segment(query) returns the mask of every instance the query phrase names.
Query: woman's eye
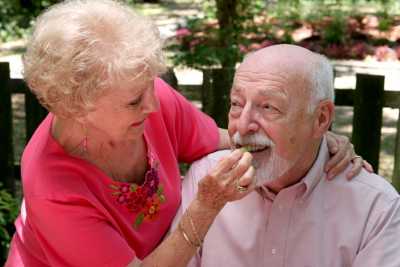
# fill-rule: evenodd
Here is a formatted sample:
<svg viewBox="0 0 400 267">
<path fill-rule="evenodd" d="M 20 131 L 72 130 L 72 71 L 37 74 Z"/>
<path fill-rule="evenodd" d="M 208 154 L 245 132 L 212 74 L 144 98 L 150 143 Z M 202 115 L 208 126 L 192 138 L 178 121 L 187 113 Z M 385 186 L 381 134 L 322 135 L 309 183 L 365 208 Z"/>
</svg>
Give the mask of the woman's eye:
<svg viewBox="0 0 400 267">
<path fill-rule="evenodd" d="M 142 98 L 143 97 L 139 97 L 139 98 L 129 103 L 130 106 L 136 106 L 141 102 Z"/>
</svg>

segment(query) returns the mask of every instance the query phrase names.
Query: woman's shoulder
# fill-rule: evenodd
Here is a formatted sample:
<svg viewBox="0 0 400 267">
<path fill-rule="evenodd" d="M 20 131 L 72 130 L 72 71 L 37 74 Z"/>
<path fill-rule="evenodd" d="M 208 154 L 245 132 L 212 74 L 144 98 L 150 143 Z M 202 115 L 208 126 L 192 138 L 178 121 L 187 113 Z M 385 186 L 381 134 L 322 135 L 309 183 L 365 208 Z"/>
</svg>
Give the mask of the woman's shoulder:
<svg viewBox="0 0 400 267">
<path fill-rule="evenodd" d="M 178 99 L 177 98 L 177 93 L 174 88 L 173 89 L 170 85 L 160 78 L 156 78 L 154 82 L 154 84 L 155 92 L 160 102 L 160 104 L 161 108 L 165 106 L 169 106 L 170 107 L 175 104 Z"/>
<path fill-rule="evenodd" d="M 84 161 L 70 157 L 65 157 L 61 155 L 53 155 L 49 157 L 48 155 L 37 155 L 34 159 L 21 166 L 21 172 L 24 197 L 36 197 L 56 199 L 59 198 L 64 198 L 70 195 L 88 195 L 91 191 L 88 185 L 87 178 L 92 171 L 86 165 Z"/>
</svg>

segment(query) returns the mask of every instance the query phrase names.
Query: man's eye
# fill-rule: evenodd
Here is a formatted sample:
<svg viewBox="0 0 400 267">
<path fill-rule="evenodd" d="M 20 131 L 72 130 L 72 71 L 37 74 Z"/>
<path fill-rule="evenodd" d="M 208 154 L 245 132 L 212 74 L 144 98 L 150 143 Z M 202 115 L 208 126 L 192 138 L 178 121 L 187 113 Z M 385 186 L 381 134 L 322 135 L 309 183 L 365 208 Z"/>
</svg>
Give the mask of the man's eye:
<svg viewBox="0 0 400 267">
<path fill-rule="evenodd" d="M 273 108 L 271 105 L 267 104 L 262 107 L 265 109 L 269 109 Z"/>
<path fill-rule="evenodd" d="M 241 105 L 236 101 L 231 101 L 231 106 L 236 107 Z"/>
<path fill-rule="evenodd" d="M 263 104 L 263 109 L 270 111 L 277 111 L 279 110 L 275 107 L 269 104 L 265 104 L 264 106 Z"/>
</svg>

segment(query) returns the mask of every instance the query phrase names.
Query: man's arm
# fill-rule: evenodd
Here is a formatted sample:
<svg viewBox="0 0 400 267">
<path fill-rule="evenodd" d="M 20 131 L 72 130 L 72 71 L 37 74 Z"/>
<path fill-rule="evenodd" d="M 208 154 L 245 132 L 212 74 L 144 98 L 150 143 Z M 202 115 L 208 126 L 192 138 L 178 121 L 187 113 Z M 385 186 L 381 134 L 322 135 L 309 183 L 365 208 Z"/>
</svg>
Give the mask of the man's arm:
<svg viewBox="0 0 400 267">
<path fill-rule="evenodd" d="M 352 267 L 396 267 L 400 266 L 400 198 L 397 197 L 396 199 L 392 200 L 385 210 L 381 210 L 376 220 L 368 222 L 361 247 L 359 252 L 356 257 Z"/>
</svg>

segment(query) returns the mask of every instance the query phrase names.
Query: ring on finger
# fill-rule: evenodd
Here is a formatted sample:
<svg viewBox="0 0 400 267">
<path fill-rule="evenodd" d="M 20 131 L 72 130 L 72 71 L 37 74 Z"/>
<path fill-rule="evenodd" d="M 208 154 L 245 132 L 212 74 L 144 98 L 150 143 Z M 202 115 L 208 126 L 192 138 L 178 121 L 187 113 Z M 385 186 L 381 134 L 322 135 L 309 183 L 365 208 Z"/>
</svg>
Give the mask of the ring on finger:
<svg viewBox="0 0 400 267">
<path fill-rule="evenodd" d="M 236 180 L 236 190 L 240 192 L 246 192 L 248 189 L 249 188 L 239 185 L 239 180 L 240 179 Z"/>
<path fill-rule="evenodd" d="M 237 191 L 241 192 L 245 192 L 249 189 L 248 188 L 243 186 L 237 185 L 236 187 Z"/>
<path fill-rule="evenodd" d="M 362 157 L 358 155 L 356 155 L 352 157 L 351 160 L 352 161 L 358 158 L 362 159 Z"/>
</svg>

